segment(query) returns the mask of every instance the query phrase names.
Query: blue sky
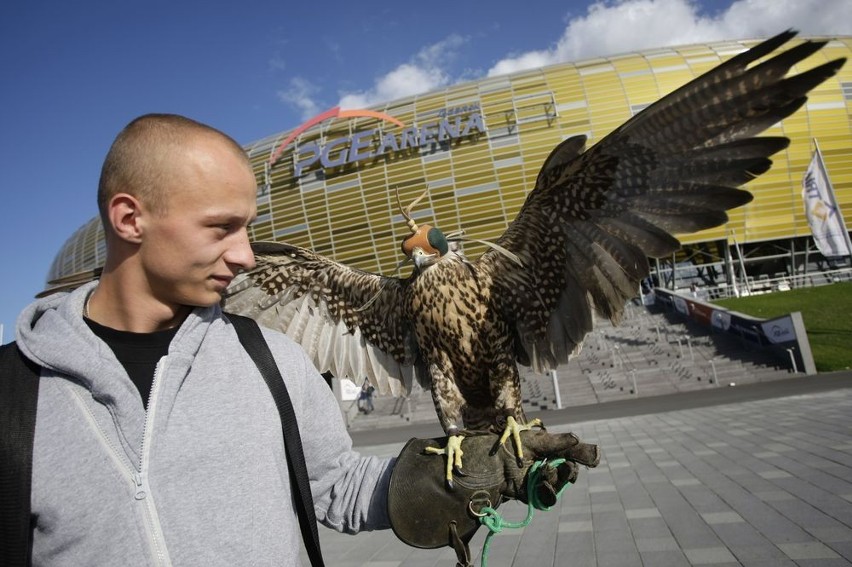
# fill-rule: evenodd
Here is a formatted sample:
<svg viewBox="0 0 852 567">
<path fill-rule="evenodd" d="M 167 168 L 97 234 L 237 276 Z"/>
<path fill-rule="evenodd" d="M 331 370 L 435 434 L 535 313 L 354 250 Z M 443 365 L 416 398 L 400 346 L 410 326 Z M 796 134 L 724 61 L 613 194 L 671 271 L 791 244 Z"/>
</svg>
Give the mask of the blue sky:
<svg viewBox="0 0 852 567">
<path fill-rule="evenodd" d="M 44 285 L 48 268 L 65 239 L 96 214 L 95 195 L 101 162 L 116 133 L 133 118 L 147 112 L 176 112 L 216 126 L 244 144 L 292 128 L 334 104 L 353 109 L 461 82 L 542 65 L 657 46 L 770 35 L 792 26 L 805 34 L 852 35 L 852 3 L 847 0 L 705 0 L 631 0 L 603 2 L 525 0 L 389 2 L 178 1 L 83 1 L 36 0 L 29 2 L 2 2 L 0 19 L 0 323 L 4 325 L 3 343 L 12 340 L 16 315 Z"/>
</svg>

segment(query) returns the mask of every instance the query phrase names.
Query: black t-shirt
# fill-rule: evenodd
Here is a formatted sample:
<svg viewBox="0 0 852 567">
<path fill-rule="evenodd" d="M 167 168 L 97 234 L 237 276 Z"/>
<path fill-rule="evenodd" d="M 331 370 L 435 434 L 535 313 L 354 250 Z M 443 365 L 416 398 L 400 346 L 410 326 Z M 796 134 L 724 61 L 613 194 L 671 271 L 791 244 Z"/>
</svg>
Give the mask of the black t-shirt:
<svg viewBox="0 0 852 567">
<path fill-rule="evenodd" d="M 117 330 L 101 325 L 90 319 L 84 318 L 90 329 L 110 347 L 118 360 L 124 367 L 132 381 L 137 387 L 146 410 L 152 386 L 156 366 L 160 359 L 167 354 L 169 345 L 178 330 L 177 326 L 171 329 L 149 333 L 139 333 Z"/>
</svg>

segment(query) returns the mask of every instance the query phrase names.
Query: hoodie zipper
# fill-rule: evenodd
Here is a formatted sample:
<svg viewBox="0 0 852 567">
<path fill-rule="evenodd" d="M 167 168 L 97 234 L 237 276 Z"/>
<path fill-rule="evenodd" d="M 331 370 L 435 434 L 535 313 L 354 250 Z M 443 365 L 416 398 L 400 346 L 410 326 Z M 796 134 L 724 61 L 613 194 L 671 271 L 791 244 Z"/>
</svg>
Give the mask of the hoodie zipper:
<svg viewBox="0 0 852 567">
<path fill-rule="evenodd" d="M 138 472 L 133 470 L 134 482 L 136 486 L 134 498 L 145 506 L 146 525 L 148 526 L 152 549 L 159 565 L 170 566 L 171 562 L 166 547 L 155 504 L 148 485 L 148 473 L 147 469 L 150 459 L 150 449 L 153 424 L 157 408 L 157 402 L 161 379 L 167 359 L 166 355 L 157 363 L 148 402 L 139 461 Z"/>
<path fill-rule="evenodd" d="M 142 451 L 140 452 L 139 471 L 127 459 L 122 457 L 125 453 L 114 445 L 109 436 L 101 429 L 100 425 L 78 390 L 69 385 L 68 389 L 73 398 L 77 402 L 90 425 L 107 448 L 109 454 L 120 470 L 125 470 L 134 487 L 134 499 L 141 502 L 145 506 L 144 515 L 144 521 L 152 551 L 159 565 L 170 567 L 171 562 L 164 544 L 164 539 L 156 510 L 147 485 L 147 471 L 144 467 L 148 461 L 147 454 L 150 444 L 149 438 L 153 420 L 152 410 L 155 406 L 155 394 L 164 363 L 165 357 L 157 364 L 143 432 Z"/>
</svg>

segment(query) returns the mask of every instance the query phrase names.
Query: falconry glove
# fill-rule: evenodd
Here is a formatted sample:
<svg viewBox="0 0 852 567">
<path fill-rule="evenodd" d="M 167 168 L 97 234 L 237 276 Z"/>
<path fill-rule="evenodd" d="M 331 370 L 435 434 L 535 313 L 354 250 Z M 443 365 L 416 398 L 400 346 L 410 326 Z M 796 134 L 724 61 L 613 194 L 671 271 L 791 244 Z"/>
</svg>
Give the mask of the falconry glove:
<svg viewBox="0 0 852 567">
<path fill-rule="evenodd" d="M 553 434 L 539 430 L 521 432 L 524 449 L 523 461 L 519 462 L 510 444 L 500 444 L 498 434 L 484 433 L 466 437 L 464 444 L 464 471 L 455 477 L 454 489 L 450 490 L 445 486 L 444 461 L 424 452 L 427 447 L 444 447 L 447 438 L 429 439 L 410 439 L 398 457 L 391 477 L 388 500 L 391 525 L 397 537 L 409 545 L 422 548 L 454 547 L 461 566 L 469 564 L 471 560 L 468 543 L 480 525 L 483 508 L 496 509 L 504 500 L 515 499 L 527 503 L 530 469 L 536 461 L 564 459 L 563 463 L 553 466 L 546 464 L 539 469 L 533 490 L 538 501 L 546 509 L 556 503 L 557 496 L 566 485 L 575 481 L 578 473 L 578 464 L 595 467 L 600 459 L 599 447 L 581 442 L 573 433 Z"/>
</svg>

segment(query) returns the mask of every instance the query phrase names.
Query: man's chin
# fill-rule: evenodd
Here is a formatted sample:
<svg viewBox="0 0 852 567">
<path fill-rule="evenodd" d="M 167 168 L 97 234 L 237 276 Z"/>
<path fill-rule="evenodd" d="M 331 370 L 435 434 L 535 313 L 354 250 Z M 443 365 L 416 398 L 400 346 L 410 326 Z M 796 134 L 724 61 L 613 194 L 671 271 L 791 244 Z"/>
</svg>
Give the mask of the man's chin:
<svg viewBox="0 0 852 567">
<path fill-rule="evenodd" d="M 183 298 L 179 303 L 183 306 L 190 310 L 197 308 L 208 308 L 220 304 L 223 297 L 223 291 L 211 290 L 203 295 Z"/>
</svg>

